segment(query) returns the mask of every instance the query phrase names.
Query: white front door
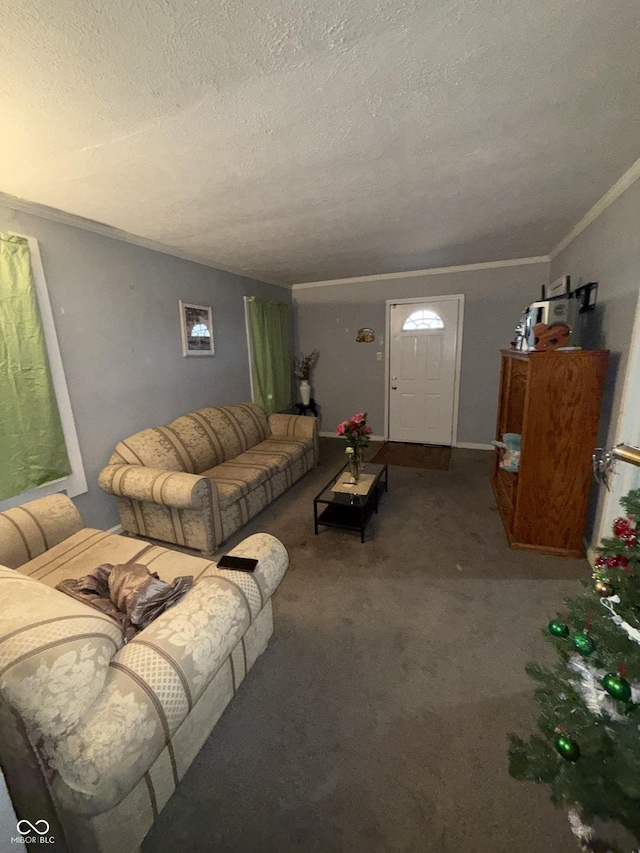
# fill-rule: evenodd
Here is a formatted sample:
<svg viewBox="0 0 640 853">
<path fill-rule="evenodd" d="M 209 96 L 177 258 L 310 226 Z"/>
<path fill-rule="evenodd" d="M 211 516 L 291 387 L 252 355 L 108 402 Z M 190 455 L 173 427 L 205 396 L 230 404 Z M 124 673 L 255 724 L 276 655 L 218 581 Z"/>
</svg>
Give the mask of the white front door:
<svg viewBox="0 0 640 853">
<path fill-rule="evenodd" d="M 456 372 L 462 304 L 462 297 L 451 297 L 389 303 L 389 334 L 389 440 L 451 446 L 454 427 L 454 412 L 456 400 Z"/>
</svg>

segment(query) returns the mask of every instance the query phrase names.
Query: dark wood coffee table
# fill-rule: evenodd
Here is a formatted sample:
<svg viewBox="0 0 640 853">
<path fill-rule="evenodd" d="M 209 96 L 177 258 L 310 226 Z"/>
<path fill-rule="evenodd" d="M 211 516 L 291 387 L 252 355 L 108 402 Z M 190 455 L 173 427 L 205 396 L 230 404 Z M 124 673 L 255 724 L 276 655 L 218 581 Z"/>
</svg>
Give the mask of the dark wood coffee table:
<svg viewBox="0 0 640 853">
<path fill-rule="evenodd" d="M 361 543 L 364 543 L 364 531 L 373 513 L 377 513 L 380 495 L 388 490 L 388 466 L 366 462 L 363 477 L 371 477 L 366 494 L 355 494 L 351 492 L 336 492 L 331 489 L 348 469 L 348 462 L 330 481 L 314 499 L 314 529 L 317 536 L 319 525 L 360 531 Z"/>
</svg>

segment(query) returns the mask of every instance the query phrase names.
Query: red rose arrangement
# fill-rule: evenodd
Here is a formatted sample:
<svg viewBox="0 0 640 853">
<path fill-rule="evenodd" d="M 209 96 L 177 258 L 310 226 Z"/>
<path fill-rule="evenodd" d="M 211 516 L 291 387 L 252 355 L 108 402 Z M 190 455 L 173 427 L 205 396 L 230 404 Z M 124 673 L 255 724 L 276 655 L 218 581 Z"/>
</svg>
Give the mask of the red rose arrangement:
<svg viewBox="0 0 640 853">
<path fill-rule="evenodd" d="M 362 449 L 369 444 L 369 438 L 372 432 L 371 428 L 366 425 L 367 413 L 356 413 L 351 418 L 340 423 L 336 429 L 336 434 L 346 439 L 348 448 L 352 448 L 352 452 L 360 454 Z"/>
</svg>

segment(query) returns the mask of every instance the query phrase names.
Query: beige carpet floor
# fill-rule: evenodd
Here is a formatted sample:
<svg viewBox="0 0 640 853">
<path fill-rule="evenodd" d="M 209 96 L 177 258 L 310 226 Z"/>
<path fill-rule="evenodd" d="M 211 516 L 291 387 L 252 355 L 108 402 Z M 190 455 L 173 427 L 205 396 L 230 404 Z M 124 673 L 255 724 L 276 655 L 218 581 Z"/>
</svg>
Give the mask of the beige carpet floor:
<svg viewBox="0 0 640 853">
<path fill-rule="evenodd" d="M 390 467 L 389 487 L 361 545 L 357 533 L 324 528 L 314 537 L 311 499 L 344 461 L 344 443 L 334 439 L 321 440 L 322 464 L 232 538 L 228 547 L 250 533 L 265 530 L 279 537 L 288 547 L 292 563 L 274 599 L 276 632 L 142 846 L 143 853 L 210 851 L 242 853 L 424 853 L 570 853 L 577 849 L 563 813 L 553 808 L 546 787 L 513 781 L 507 773 L 507 731 L 530 732 L 537 713 L 532 683 L 524 673 L 525 661 L 549 654 L 540 630 L 587 571 L 587 563 L 509 550 L 489 484 L 491 453 L 454 449 L 450 471 Z"/>
<path fill-rule="evenodd" d="M 395 465 L 399 466 L 440 470 L 449 470 L 452 451 L 452 447 L 399 442 L 385 442 L 380 449 L 376 452 L 371 461 L 380 464 Z"/>
</svg>

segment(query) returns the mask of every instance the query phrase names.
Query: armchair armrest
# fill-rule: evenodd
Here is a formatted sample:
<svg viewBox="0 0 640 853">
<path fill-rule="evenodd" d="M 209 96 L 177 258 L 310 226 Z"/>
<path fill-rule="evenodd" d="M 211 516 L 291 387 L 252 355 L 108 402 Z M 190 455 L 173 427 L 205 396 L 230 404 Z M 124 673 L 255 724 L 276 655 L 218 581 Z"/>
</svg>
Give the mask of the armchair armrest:
<svg viewBox="0 0 640 853">
<path fill-rule="evenodd" d="M 35 500 L 0 513 L 0 564 L 10 568 L 16 568 L 28 562 L 82 529 L 85 525 L 73 502 L 65 494 L 55 494 Z"/>
<path fill-rule="evenodd" d="M 179 509 L 195 509 L 204 506 L 211 494 L 213 503 L 217 502 L 217 487 L 209 478 L 194 474 L 170 471 L 142 466 L 125 464 L 123 465 L 109 465 L 102 470 L 98 480 L 100 487 L 108 494 L 133 500 L 152 503 Z"/>
</svg>

